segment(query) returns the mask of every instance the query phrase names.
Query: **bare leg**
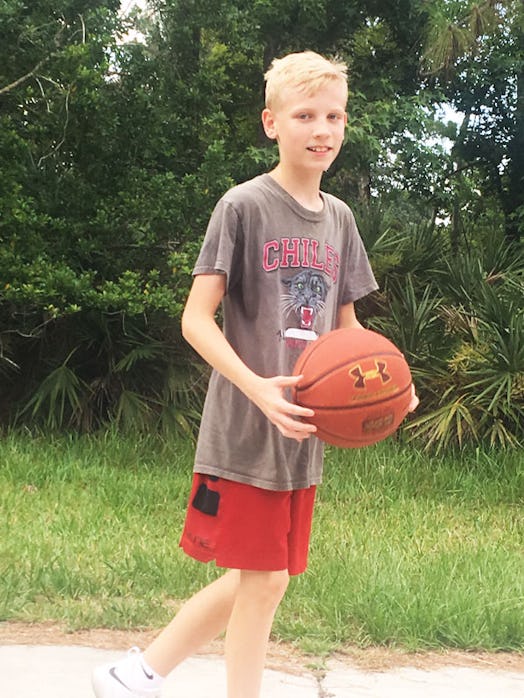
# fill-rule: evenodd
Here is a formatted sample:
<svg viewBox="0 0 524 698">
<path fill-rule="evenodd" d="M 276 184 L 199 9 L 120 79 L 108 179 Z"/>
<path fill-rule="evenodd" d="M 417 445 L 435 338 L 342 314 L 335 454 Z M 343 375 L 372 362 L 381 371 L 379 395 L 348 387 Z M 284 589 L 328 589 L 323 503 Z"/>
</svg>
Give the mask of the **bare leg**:
<svg viewBox="0 0 524 698">
<path fill-rule="evenodd" d="M 144 653 L 144 659 L 160 676 L 167 676 L 179 663 L 216 637 L 225 630 L 229 620 L 239 585 L 240 575 L 239 570 L 231 570 L 197 593 L 186 602 L 171 622 L 150 645 Z"/>
<path fill-rule="evenodd" d="M 228 698 L 259 698 L 262 676 L 270 633 L 275 613 L 288 585 L 289 577 L 287 570 L 271 572 L 240 571 L 240 582 L 227 628 L 225 649 L 228 681 Z"/>
</svg>

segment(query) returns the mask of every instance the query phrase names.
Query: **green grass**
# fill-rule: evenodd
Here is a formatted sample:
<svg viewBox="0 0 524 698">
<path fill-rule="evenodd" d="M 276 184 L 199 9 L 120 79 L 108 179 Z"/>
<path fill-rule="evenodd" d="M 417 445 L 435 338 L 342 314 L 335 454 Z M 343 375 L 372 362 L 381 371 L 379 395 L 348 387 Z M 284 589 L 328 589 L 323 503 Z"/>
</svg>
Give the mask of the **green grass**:
<svg viewBox="0 0 524 698">
<path fill-rule="evenodd" d="M 331 450 L 327 453 L 324 484 L 319 488 L 308 572 L 293 580 L 275 620 L 274 636 L 314 652 L 329 651 L 345 644 L 390 644 L 412 649 L 442 647 L 524 650 L 524 458 L 522 452 L 474 452 L 458 457 L 432 457 L 391 442 L 366 449 L 351 451 Z M 168 621 L 181 601 L 221 572 L 214 567 L 191 561 L 178 547 L 190 482 L 192 450 L 187 442 L 138 438 L 134 440 L 110 434 L 80 438 L 35 438 L 11 434 L 0 440 L 0 620 L 59 621 L 70 629 L 101 626 L 119 628 L 160 627 Z"/>
<path fill-rule="evenodd" d="M 524 471 L 521 453 L 492 458 L 482 453 L 459 462 L 450 458 L 430 459 L 414 451 L 383 447 L 357 452 L 332 452 L 326 467 L 326 478 L 319 495 L 309 574 L 299 581 L 301 598 L 308 599 L 297 613 L 309 639 L 318 642 L 373 644 L 395 644 L 413 649 L 432 647 L 515 649 L 524 647 L 524 521 L 523 517 Z"/>
</svg>

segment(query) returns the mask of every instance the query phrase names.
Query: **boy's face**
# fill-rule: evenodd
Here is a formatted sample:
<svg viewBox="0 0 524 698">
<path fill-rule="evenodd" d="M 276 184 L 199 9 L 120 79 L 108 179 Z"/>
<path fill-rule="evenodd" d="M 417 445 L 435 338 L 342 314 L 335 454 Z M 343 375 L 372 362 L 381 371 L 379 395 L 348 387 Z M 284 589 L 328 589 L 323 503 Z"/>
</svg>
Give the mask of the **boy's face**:
<svg viewBox="0 0 524 698">
<path fill-rule="evenodd" d="M 347 95 L 346 87 L 339 81 L 327 83 L 311 95 L 290 87 L 285 88 L 280 96 L 279 103 L 271 109 L 264 109 L 262 118 L 266 134 L 278 142 L 281 164 L 297 170 L 315 171 L 321 173 L 328 169 L 337 156 L 343 143 L 347 115 L 345 110 Z"/>
</svg>

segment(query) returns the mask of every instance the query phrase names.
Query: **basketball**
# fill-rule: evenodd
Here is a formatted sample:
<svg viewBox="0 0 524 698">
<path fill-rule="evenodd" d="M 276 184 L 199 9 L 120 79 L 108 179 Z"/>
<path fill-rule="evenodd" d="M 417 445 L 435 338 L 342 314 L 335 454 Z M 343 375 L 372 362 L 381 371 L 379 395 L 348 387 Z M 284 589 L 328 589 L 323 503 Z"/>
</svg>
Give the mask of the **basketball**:
<svg viewBox="0 0 524 698">
<path fill-rule="evenodd" d="M 317 426 L 316 436 L 323 441 L 336 446 L 352 448 L 367 446 L 378 442 L 395 432 L 407 414 L 411 396 L 411 374 L 403 355 L 393 343 L 381 334 L 370 330 L 358 328 L 341 328 L 324 334 L 309 344 L 297 360 L 293 374 L 304 376 L 294 388 L 294 403 L 315 410 L 315 415 L 305 420 Z"/>
</svg>

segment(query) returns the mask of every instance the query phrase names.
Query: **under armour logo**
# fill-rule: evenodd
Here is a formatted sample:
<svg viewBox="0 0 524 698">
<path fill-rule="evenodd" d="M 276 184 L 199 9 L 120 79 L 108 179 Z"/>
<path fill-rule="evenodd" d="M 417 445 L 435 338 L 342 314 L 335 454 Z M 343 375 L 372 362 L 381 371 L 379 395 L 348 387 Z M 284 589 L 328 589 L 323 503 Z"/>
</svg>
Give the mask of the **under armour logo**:
<svg viewBox="0 0 524 698">
<path fill-rule="evenodd" d="M 387 363 L 383 361 L 375 361 L 375 367 L 364 372 L 359 364 L 348 372 L 355 378 L 354 388 L 361 389 L 366 388 L 366 381 L 380 378 L 383 384 L 387 383 L 391 378 L 387 372 Z"/>
</svg>

